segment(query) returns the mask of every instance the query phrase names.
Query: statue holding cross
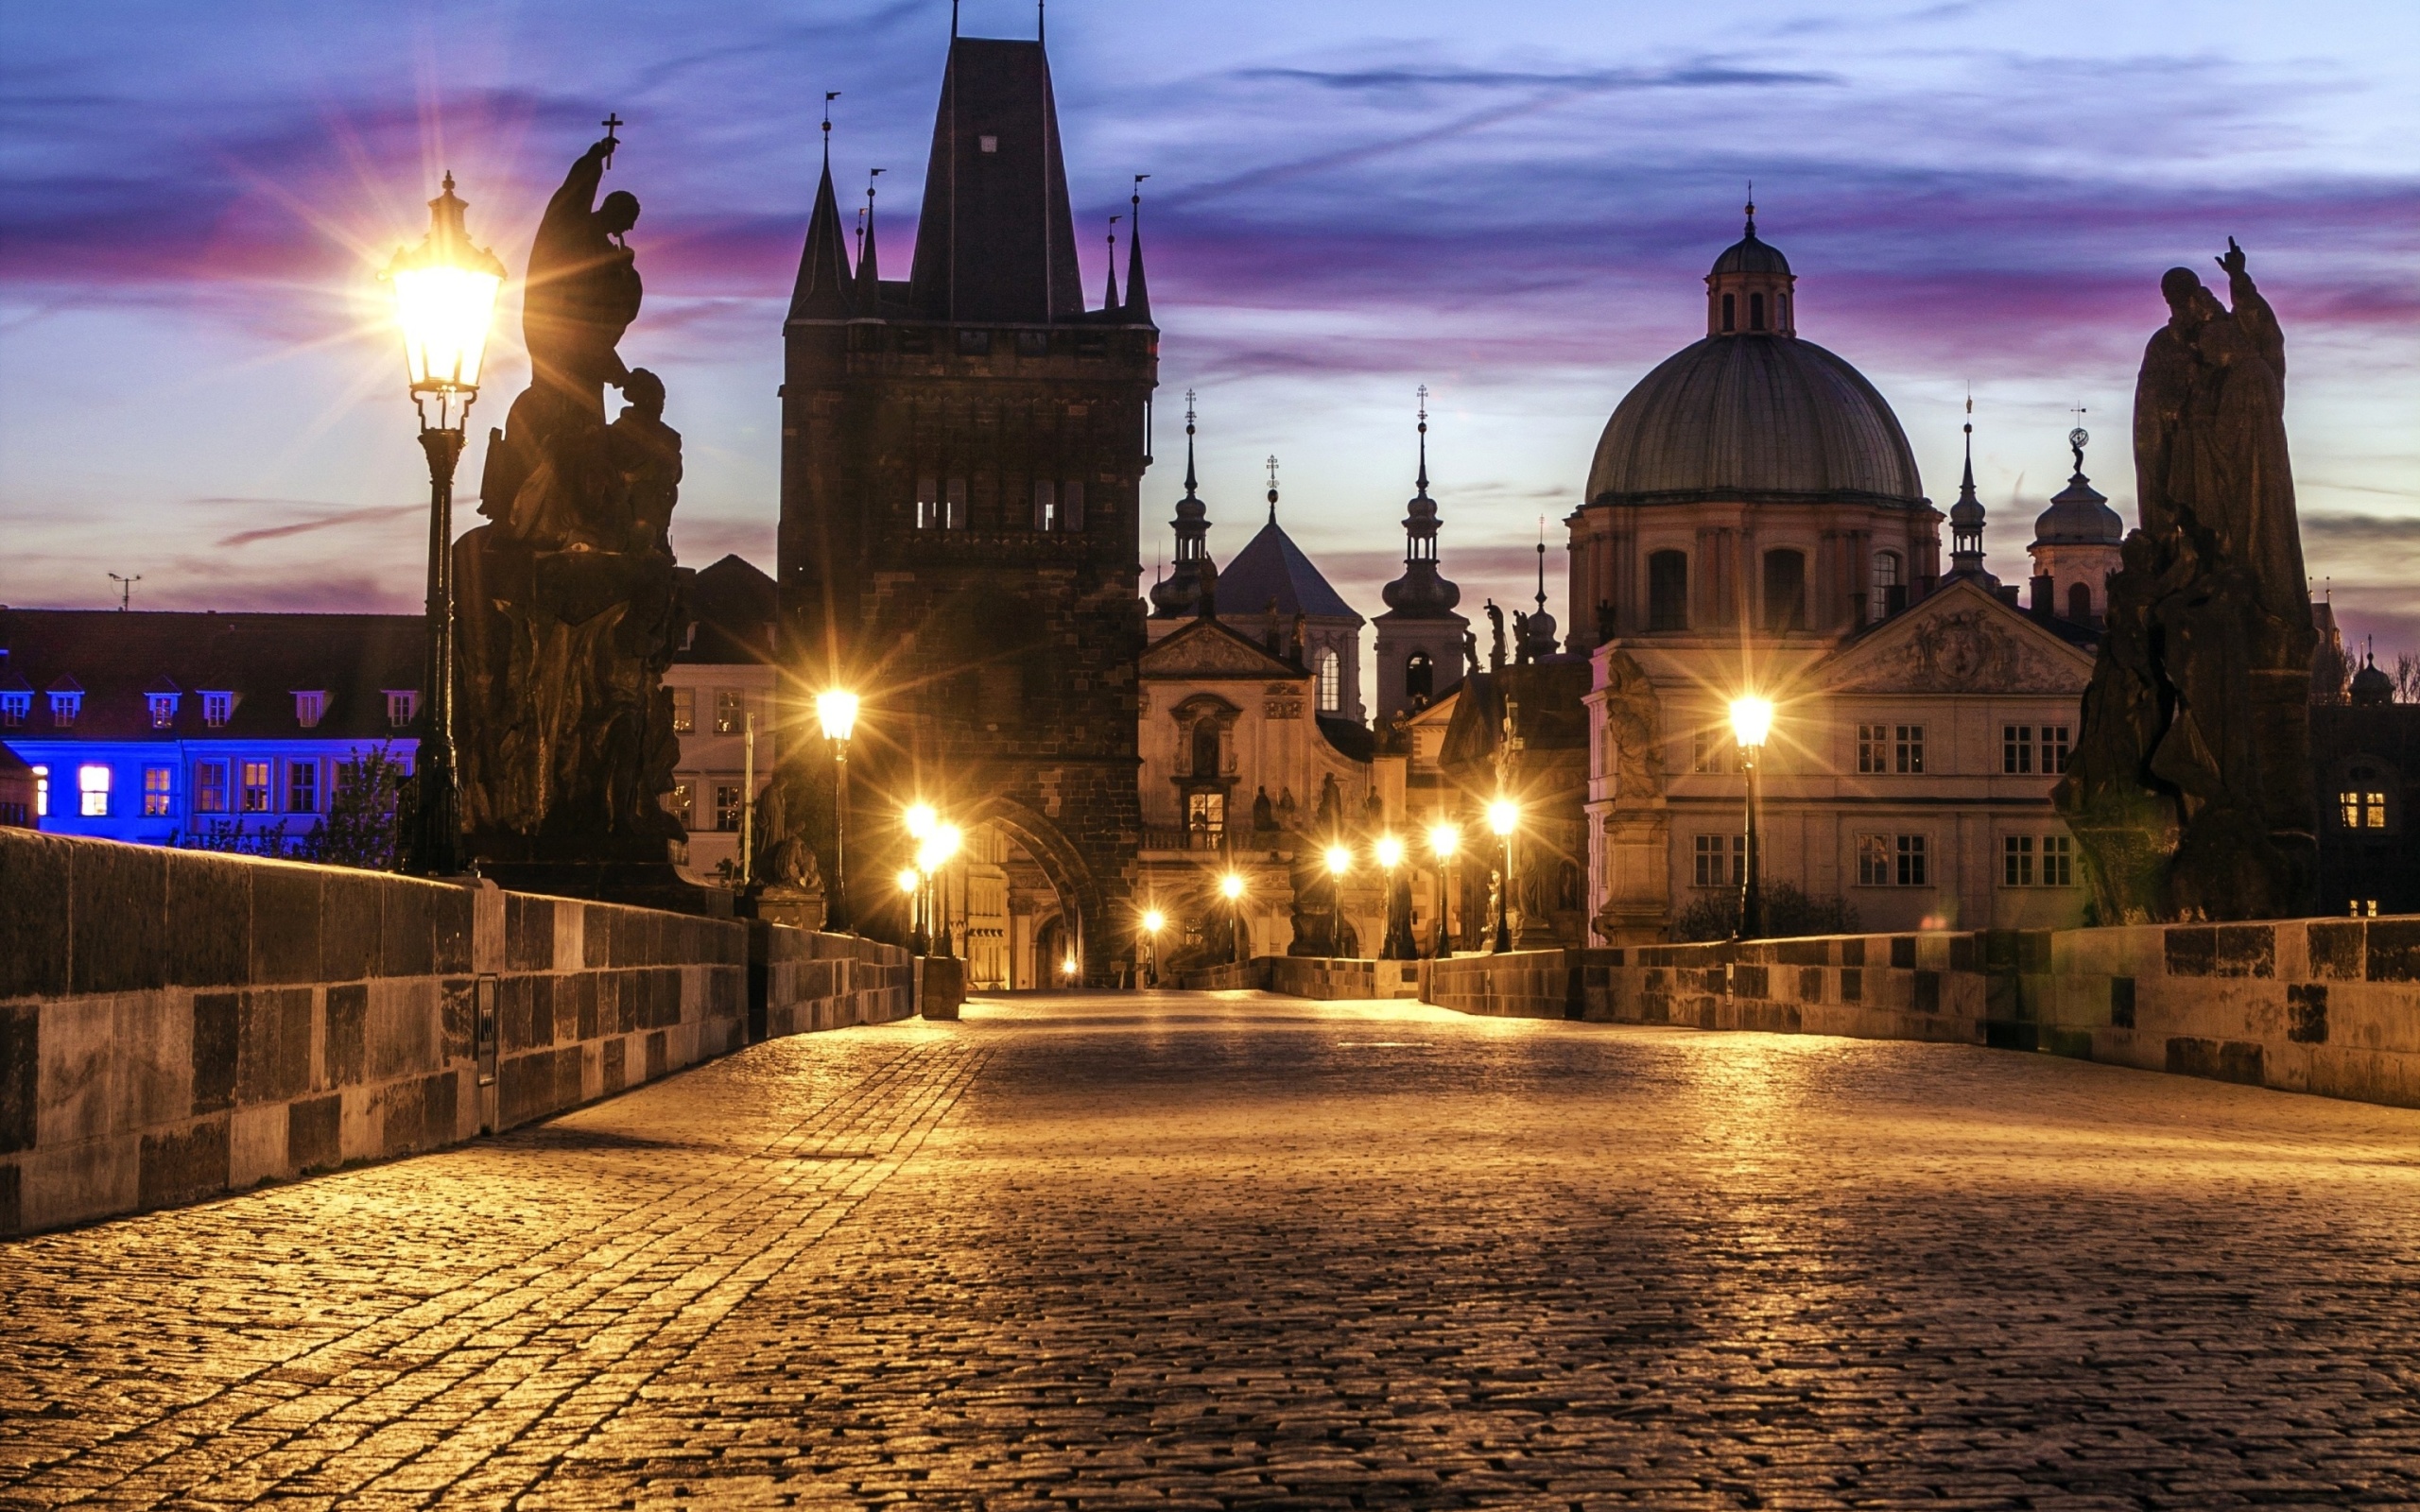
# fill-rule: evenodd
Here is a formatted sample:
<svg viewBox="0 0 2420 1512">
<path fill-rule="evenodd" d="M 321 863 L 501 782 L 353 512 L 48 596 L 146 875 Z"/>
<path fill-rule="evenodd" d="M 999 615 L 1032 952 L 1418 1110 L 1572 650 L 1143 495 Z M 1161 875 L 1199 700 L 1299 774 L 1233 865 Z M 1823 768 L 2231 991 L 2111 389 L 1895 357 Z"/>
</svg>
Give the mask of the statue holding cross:
<svg viewBox="0 0 2420 1512">
<path fill-rule="evenodd" d="M 629 372 L 614 348 L 642 303 L 643 285 L 625 236 L 639 217 L 639 200 L 627 191 L 615 191 L 596 201 L 602 175 L 619 143 L 612 129 L 622 122 L 609 114 L 607 135 L 593 145 L 574 164 L 544 213 L 531 250 L 525 294 L 525 336 L 537 384 L 575 413 L 600 426 L 604 421 L 602 386 L 622 387 Z"/>
</svg>

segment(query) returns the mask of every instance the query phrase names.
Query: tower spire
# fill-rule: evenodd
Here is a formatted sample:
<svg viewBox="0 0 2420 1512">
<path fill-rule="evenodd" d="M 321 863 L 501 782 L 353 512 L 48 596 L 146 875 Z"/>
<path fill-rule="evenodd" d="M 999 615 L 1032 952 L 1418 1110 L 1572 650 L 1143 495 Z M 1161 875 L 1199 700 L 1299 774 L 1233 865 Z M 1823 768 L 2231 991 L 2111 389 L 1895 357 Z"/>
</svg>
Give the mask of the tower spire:
<svg viewBox="0 0 2420 1512">
<path fill-rule="evenodd" d="M 1114 215 L 1109 218 L 1108 245 L 1109 249 L 1108 271 L 1103 309 L 1104 313 L 1115 313 L 1118 307 L 1118 298 L 1115 266 L 1116 242 L 1115 226 L 1124 217 Z"/>
<path fill-rule="evenodd" d="M 876 180 L 887 169 L 876 167 L 870 170 L 865 203 L 862 211 L 860 249 L 856 277 L 856 298 L 858 313 L 873 317 L 879 314 L 878 240 L 875 226 Z"/>
<path fill-rule="evenodd" d="M 852 313 L 850 290 L 851 274 L 844 229 L 838 212 L 828 161 L 822 168 L 788 314 L 789 318 L 845 318 Z"/>
<path fill-rule="evenodd" d="M 1130 200 L 1129 245 L 1130 253 L 1124 314 L 1128 324 L 1150 324 L 1151 320 L 1145 274 L 1140 234 L 1140 184 L 1151 175 L 1136 173 L 1133 177 L 1133 188 Z"/>
<path fill-rule="evenodd" d="M 1975 579 L 1989 589 L 1997 585 L 1984 571 L 1982 538 L 1986 515 L 1977 493 L 1972 466 L 1973 401 L 1970 393 L 1966 401 L 1967 421 L 1963 424 L 1964 462 L 1959 497 L 1949 512 L 1953 544 L 1951 576 Z"/>
<path fill-rule="evenodd" d="M 1175 537 L 1175 559 L 1172 573 L 1166 581 L 1154 584 L 1150 593 L 1155 617 L 1172 618 L 1190 613 L 1204 617 L 1215 616 L 1215 566 L 1208 558 L 1206 548 L 1206 506 L 1198 496 L 1198 481 L 1195 465 L 1196 394 L 1188 388 L 1185 398 L 1187 461 L 1184 496 L 1177 504 L 1171 524 Z"/>
<path fill-rule="evenodd" d="M 1408 502 L 1403 526 L 1406 534 L 1405 571 L 1400 577 L 1385 586 L 1381 594 L 1392 612 L 1409 619 L 1450 619 L 1460 593 L 1459 586 L 1439 576 L 1437 537 L 1439 529 L 1438 504 L 1430 497 L 1426 455 L 1428 388 L 1424 384 L 1416 390 L 1418 463 L 1415 496 Z"/>
</svg>

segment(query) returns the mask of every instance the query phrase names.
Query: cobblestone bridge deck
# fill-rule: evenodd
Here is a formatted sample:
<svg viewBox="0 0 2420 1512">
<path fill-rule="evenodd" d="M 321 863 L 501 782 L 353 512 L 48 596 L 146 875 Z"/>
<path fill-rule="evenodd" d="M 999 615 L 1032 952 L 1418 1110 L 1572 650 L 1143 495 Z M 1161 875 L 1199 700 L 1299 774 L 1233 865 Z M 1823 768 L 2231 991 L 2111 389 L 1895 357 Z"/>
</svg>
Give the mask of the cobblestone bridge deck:
<svg viewBox="0 0 2420 1512">
<path fill-rule="evenodd" d="M 2411 1505 L 2420 1491 L 2420 1114 L 1974 1048 L 1464 1019 L 1410 1003 L 1313 1005 L 1236 993 L 978 1001 L 964 1019 L 783 1039 L 541 1126 L 454 1150 L 0 1246 L 0 1505 L 652 1505 L 1828 1507 L 2090 1508 Z"/>
</svg>

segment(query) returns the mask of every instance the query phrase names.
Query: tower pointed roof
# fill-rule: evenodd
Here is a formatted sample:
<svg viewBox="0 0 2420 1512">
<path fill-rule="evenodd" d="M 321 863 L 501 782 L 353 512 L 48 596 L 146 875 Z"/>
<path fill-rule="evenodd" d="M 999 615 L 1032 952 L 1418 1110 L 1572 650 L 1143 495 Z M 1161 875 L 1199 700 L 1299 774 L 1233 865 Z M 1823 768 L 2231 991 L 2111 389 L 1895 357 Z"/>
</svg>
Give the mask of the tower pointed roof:
<svg viewBox="0 0 2420 1512">
<path fill-rule="evenodd" d="M 1108 237 L 1109 257 L 1102 315 L 1114 316 L 1119 305 L 1115 266 L 1115 254 L 1116 241 L 1115 227 L 1119 217 L 1112 216 Z"/>
<path fill-rule="evenodd" d="M 1418 466 L 1415 495 L 1409 501 L 1403 524 L 1407 538 L 1404 574 L 1382 590 L 1382 596 L 1393 616 L 1410 619 L 1461 619 L 1453 611 L 1459 601 L 1459 586 L 1441 576 L 1437 558 L 1438 505 L 1430 496 L 1426 456 L 1427 389 L 1420 389 L 1421 406 L 1418 413 Z"/>
<path fill-rule="evenodd" d="M 878 244 L 874 215 L 876 191 L 870 176 L 863 216 L 861 246 L 856 276 L 855 301 L 857 313 L 867 316 L 879 315 L 879 298 Z M 873 174 L 878 175 L 885 170 L 875 169 Z"/>
<path fill-rule="evenodd" d="M 1140 232 L 1140 182 L 1149 175 L 1136 175 L 1135 187 L 1130 202 L 1130 229 L 1127 285 L 1123 314 L 1126 324 L 1153 325 L 1150 306 Z"/>
<path fill-rule="evenodd" d="M 1042 42 L 954 37 L 939 100 L 910 276 L 910 302 L 925 318 L 984 322 L 1046 322 L 1074 318 L 1085 313 L 1049 66 Z"/>
<path fill-rule="evenodd" d="M 1277 491 L 1273 482 L 1269 493 L 1270 513 L 1266 525 L 1237 553 L 1219 577 L 1219 593 L 1231 614 L 1250 617 L 1272 610 L 1282 618 L 1299 613 L 1313 618 L 1348 619 L 1357 627 L 1363 622 L 1275 521 Z"/>
<path fill-rule="evenodd" d="M 1188 389 L 1186 418 L 1187 462 L 1184 496 L 1177 504 L 1171 524 L 1175 537 L 1175 560 L 1170 576 L 1153 586 L 1150 593 L 1155 617 L 1175 618 L 1202 611 L 1205 593 L 1216 581 L 1216 568 L 1206 551 L 1206 505 L 1199 498 L 1195 454 L 1196 418 L 1195 394 Z"/>
<path fill-rule="evenodd" d="M 844 318 L 854 312 L 849 286 L 851 278 L 843 228 L 838 213 L 828 160 L 822 168 L 787 318 L 794 319 Z"/>
<path fill-rule="evenodd" d="M 1972 425 L 1970 421 L 1964 426 L 1964 463 L 1959 497 L 1948 512 L 1953 545 L 1951 576 L 1976 579 L 1987 587 L 1996 587 L 1996 579 L 1984 571 L 1982 538 L 1987 514 L 1977 493 L 1972 467 Z"/>
</svg>

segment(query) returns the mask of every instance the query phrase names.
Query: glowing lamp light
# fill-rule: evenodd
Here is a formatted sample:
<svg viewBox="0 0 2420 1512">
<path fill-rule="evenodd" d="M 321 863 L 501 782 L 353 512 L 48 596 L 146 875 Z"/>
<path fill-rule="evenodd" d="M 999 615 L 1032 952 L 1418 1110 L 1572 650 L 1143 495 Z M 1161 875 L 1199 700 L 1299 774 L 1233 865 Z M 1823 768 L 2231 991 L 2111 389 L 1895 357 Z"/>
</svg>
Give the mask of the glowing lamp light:
<svg viewBox="0 0 2420 1512">
<path fill-rule="evenodd" d="M 939 824 L 938 815 L 931 805 L 919 802 L 910 805 L 904 813 L 904 824 L 910 837 L 919 841 L 925 840 Z"/>
<path fill-rule="evenodd" d="M 1404 853 L 1402 843 L 1391 834 L 1380 838 L 1375 844 L 1375 855 L 1380 867 L 1391 869 L 1402 863 Z"/>
<path fill-rule="evenodd" d="M 1232 872 L 1225 875 L 1220 882 L 1221 895 L 1231 902 L 1240 899 L 1245 891 L 1244 882 L 1240 875 Z"/>
<path fill-rule="evenodd" d="M 1441 859 L 1450 858 L 1456 851 L 1459 842 L 1459 832 L 1453 825 L 1440 824 L 1430 828 L 1427 838 L 1433 853 Z"/>
<path fill-rule="evenodd" d="M 1520 817 L 1518 805 L 1510 799 L 1498 799 L 1488 803 L 1486 814 L 1491 830 L 1499 836 L 1509 836 L 1517 829 Z"/>
<path fill-rule="evenodd" d="M 932 833 L 931 838 L 940 861 L 945 862 L 955 856 L 960 849 L 962 838 L 961 832 L 955 826 L 944 824 L 936 827 Z"/>
<path fill-rule="evenodd" d="M 1730 717 L 1736 740 L 1743 747 L 1760 747 L 1766 743 L 1771 730 L 1774 708 L 1769 700 L 1753 696 L 1735 699 L 1730 706 Z"/>
<path fill-rule="evenodd" d="M 1327 848 L 1325 854 L 1325 861 L 1332 874 L 1340 877 L 1348 871 L 1351 862 L 1350 852 L 1345 847 L 1338 845 Z"/>
<path fill-rule="evenodd" d="M 463 224 L 464 202 L 454 195 L 454 179 L 447 173 L 440 198 L 429 201 L 432 225 L 417 248 L 399 249 L 383 275 L 393 290 L 397 321 L 404 336 L 410 388 L 416 399 L 466 400 L 475 394 L 505 268 L 493 252 L 472 244 Z"/>
<path fill-rule="evenodd" d="M 828 739 L 844 742 L 851 738 L 859 705 L 858 696 L 852 693 L 835 690 L 818 694 L 815 698 L 815 709 L 823 735 Z"/>
<path fill-rule="evenodd" d="M 1079 968 L 1078 960 L 1072 954 L 1063 959 L 1061 968 L 1063 974 L 1071 977 L 1077 974 Z"/>
<path fill-rule="evenodd" d="M 1147 911 L 1142 918 L 1142 924 L 1146 933 L 1155 936 L 1166 926 L 1166 916 L 1159 910 L 1155 908 Z"/>
<path fill-rule="evenodd" d="M 895 882 L 902 894 L 912 895 L 918 887 L 919 878 L 917 869 L 912 867 L 901 868 L 896 874 Z"/>
</svg>

